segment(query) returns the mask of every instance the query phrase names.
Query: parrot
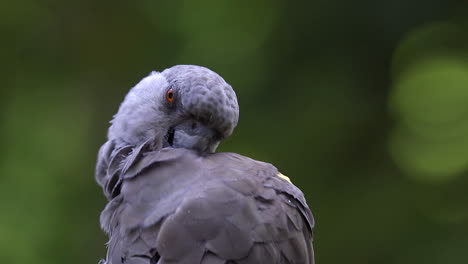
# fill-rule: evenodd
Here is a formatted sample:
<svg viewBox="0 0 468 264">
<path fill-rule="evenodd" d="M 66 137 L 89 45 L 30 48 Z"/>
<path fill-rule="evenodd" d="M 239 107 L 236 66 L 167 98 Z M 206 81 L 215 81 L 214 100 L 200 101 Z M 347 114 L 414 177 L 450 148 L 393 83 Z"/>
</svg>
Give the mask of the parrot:
<svg viewBox="0 0 468 264">
<path fill-rule="evenodd" d="M 219 75 L 206 67 L 193 65 L 176 65 L 159 72 L 153 71 L 130 89 L 110 123 L 106 142 L 99 148 L 95 173 L 95 178 L 108 201 L 100 216 L 100 225 L 108 237 L 106 257 L 99 263 L 110 264 L 248 264 L 258 263 L 279 264 L 314 264 L 313 238 L 314 218 L 301 190 L 271 164 L 230 152 L 216 152 L 218 145 L 232 134 L 239 120 L 239 105 L 233 88 Z"/>
</svg>

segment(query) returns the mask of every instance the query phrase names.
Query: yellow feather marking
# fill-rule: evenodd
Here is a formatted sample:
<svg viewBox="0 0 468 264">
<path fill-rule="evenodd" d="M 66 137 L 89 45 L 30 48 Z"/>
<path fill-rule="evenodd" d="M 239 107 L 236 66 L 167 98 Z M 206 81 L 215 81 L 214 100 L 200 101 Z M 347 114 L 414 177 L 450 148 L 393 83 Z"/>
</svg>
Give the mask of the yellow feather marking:
<svg viewBox="0 0 468 264">
<path fill-rule="evenodd" d="M 290 183 L 292 183 L 290 179 L 290 178 L 279 172 L 278 172 L 277 176 L 289 182 Z"/>
</svg>

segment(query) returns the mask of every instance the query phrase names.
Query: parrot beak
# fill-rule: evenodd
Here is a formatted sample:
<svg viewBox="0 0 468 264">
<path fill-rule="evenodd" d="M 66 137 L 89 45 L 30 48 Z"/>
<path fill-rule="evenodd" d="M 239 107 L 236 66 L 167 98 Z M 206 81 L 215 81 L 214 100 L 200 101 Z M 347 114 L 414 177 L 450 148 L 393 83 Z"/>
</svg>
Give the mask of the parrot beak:
<svg viewBox="0 0 468 264">
<path fill-rule="evenodd" d="M 214 129 L 197 120 L 189 119 L 169 129 L 168 133 L 166 134 L 165 138 L 164 147 L 182 148 L 191 149 L 204 152 L 214 152 L 221 141 L 221 137 L 219 133 Z"/>
</svg>

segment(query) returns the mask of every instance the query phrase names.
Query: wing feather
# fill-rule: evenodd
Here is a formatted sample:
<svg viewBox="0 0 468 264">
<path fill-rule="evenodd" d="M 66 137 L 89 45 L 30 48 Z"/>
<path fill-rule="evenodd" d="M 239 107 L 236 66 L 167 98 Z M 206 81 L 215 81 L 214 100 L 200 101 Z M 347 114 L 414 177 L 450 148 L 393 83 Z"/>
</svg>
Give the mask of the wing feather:
<svg viewBox="0 0 468 264">
<path fill-rule="evenodd" d="M 119 194 L 111 201 L 102 214 L 101 221 L 103 228 L 110 234 L 108 264 L 123 263 L 202 263 L 206 264 L 227 263 L 300 263 L 309 264 L 314 263 L 312 240 L 313 217 L 301 191 L 291 183 L 277 176 L 279 172 L 274 166 L 232 153 L 200 154 L 192 151 L 173 149 L 165 149 L 152 153 L 146 153 L 131 164 L 120 177 L 122 182 Z"/>
</svg>

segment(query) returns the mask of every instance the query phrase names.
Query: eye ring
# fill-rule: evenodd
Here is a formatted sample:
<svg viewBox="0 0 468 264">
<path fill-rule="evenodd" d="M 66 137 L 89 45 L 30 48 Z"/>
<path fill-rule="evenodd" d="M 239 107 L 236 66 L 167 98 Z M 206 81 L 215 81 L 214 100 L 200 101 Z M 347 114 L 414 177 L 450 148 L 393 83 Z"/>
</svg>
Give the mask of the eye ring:
<svg viewBox="0 0 468 264">
<path fill-rule="evenodd" d="M 172 88 L 168 90 L 167 89 L 166 96 L 165 94 L 166 100 L 170 103 L 172 103 L 173 102 L 175 97 L 175 93 L 173 89 Z"/>
</svg>

